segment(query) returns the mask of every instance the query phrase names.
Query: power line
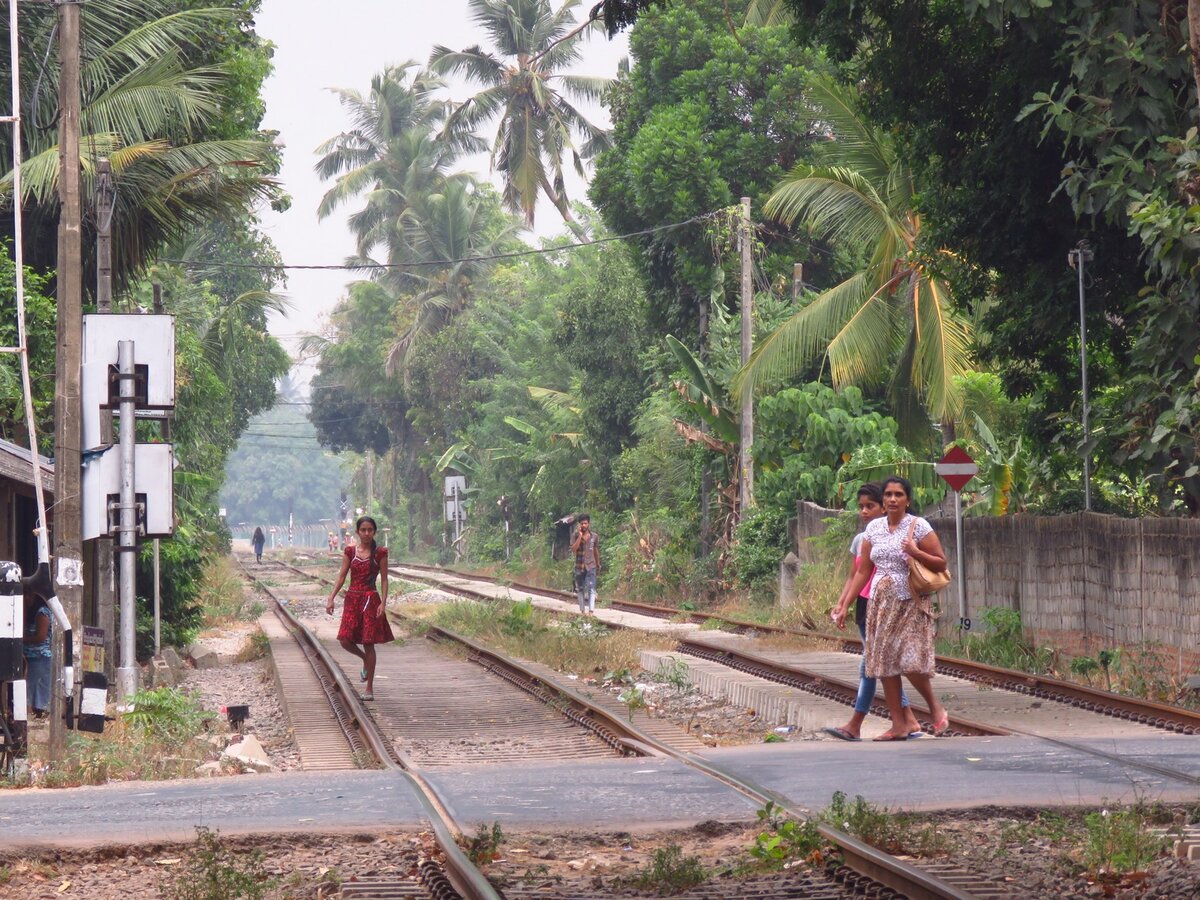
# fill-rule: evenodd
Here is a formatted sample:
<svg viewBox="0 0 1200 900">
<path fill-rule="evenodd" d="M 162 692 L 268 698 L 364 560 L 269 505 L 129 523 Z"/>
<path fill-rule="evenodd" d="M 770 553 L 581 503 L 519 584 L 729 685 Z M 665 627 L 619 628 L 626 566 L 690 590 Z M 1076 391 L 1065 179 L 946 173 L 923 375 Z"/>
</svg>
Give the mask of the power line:
<svg viewBox="0 0 1200 900">
<path fill-rule="evenodd" d="M 328 265 L 313 264 L 309 265 L 208 262 L 192 260 L 172 259 L 161 259 L 159 262 L 197 268 L 265 270 L 269 271 L 288 270 L 322 270 L 347 271 L 389 270 L 436 266 L 451 266 L 459 263 L 491 261 L 549 254 L 607 243 L 685 227 L 710 218 L 718 213 L 708 212 L 683 221 L 590 241 L 582 241 L 553 248 L 533 248 L 522 251 L 445 260 L 421 260 L 395 264 L 375 263 Z"/>
</svg>

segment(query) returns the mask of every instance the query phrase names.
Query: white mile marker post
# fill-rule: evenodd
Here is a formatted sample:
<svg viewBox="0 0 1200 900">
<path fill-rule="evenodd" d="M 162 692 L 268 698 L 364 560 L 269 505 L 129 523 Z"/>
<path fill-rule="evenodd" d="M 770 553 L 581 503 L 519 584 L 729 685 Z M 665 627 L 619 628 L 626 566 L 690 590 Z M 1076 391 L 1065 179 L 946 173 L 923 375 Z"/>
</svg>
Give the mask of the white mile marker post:
<svg viewBox="0 0 1200 900">
<path fill-rule="evenodd" d="M 965 555 L 961 500 L 961 491 L 972 478 L 978 474 L 979 467 L 966 451 L 954 446 L 935 464 L 935 471 L 954 491 L 955 499 L 956 549 L 956 574 L 960 612 L 960 628 L 965 631 L 970 631 L 971 621 L 967 614 L 965 582 Z"/>
</svg>

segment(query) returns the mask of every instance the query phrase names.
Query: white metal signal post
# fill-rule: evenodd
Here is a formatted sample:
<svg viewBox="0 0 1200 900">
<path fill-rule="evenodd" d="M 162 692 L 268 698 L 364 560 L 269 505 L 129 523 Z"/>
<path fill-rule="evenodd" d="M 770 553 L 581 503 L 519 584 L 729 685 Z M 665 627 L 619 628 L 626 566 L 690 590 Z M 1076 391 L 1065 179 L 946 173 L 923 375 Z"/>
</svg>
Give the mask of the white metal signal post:
<svg viewBox="0 0 1200 900">
<path fill-rule="evenodd" d="M 967 612 L 965 581 L 965 554 L 961 500 L 961 491 L 966 485 L 979 471 L 979 467 L 968 453 L 960 448 L 951 448 L 935 466 L 935 471 L 954 489 L 955 499 L 956 547 L 956 578 L 958 585 L 958 596 L 960 611 L 960 627 L 965 631 L 970 631 L 971 621 Z"/>
</svg>

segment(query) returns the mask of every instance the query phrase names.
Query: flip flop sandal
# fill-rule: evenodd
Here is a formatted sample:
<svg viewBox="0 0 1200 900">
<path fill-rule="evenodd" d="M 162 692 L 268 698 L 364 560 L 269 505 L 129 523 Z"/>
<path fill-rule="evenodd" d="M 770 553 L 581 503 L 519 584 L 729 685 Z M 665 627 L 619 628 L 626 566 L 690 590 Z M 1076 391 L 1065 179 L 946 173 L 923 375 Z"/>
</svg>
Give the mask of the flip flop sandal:
<svg viewBox="0 0 1200 900">
<path fill-rule="evenodd" d="M 824 732 L 834 737 L 844 741 L 853 742 L 857 742 L 863 740 L 859 737 L 854 735 L 843 728 L 830 726 L 823 728 Z"/>
<path fill-rule="evenodd" d="M 364 701 L 374 701 L 373 693 L 365 692 L 359 696 Z"/>
<path fill-rule="evenodd" d="M 912 740 L 921 738 L 925 736 L 925 731 L 918 729 L 907 734 L 907 739 Z"/>
<path fill-rule="evenodd" d="M 874 742 L 885 742 L 904 741 L 908 740 L 908 734 L 895 734 L 891 732 L 885 732 L 885 733 L 873 739 Z"/>
<path fill-rule="evenodd" d="M 367 678 L 367 672 L 364 666 L 360 671 L 360 681 L 366 682 Z"/>
<path fill-rule="evenodd" d="M 949 727 L 950 722 L 948 714 L 945 714 L 941 719 L 933 723 L 932 728 L 932 734 L 935 736 L 940 736 L 946 732 Z"/>
</svg>

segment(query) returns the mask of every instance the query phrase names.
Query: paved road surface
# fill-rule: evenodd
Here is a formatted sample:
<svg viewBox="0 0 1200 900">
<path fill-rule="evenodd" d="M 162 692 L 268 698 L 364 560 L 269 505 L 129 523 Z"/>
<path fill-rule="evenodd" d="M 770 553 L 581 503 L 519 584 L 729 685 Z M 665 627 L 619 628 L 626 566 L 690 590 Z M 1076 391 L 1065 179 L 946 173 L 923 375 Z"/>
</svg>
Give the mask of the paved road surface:
<svg viewBox="0 0 1200 900">
<path fill-rule="evenodd" d="M 822 809 L 837 789 L 894 809 L 923 809 L 997 805 L 1066 806 L 1135 800 L 1196 801 L 1200 788 L 1029 737 L 932 739 L 896 744 L 810 742 L 715 749 L 702 754 L 712 765 L 741 775 L 803 808 Z M 198 824 L 229 834 L 289 831 L 402 830 L 422 827 L 420 806 L 402 777 L 379 771 L 339 773 L 290 773 L 54 790 L 0 790 L 0 834 L 6 844 L 80 845 L 191 839 Z M 580 763 L 488 765 L 431 771 L 426 776 L 465 829 L 497 820 L 510 829 L 571 828 L 630 830 L 690 826 L 707 819 L 753 821 L 755 809 L 751 801 L 677 762 L 661 759 L 613 759 Z M 1200 739 L 1166 734 L 1150 739 L 1115 738 L 1088 742 L 1104 752 L 1128 754 L 1200 777 Z"/>
</svg>

